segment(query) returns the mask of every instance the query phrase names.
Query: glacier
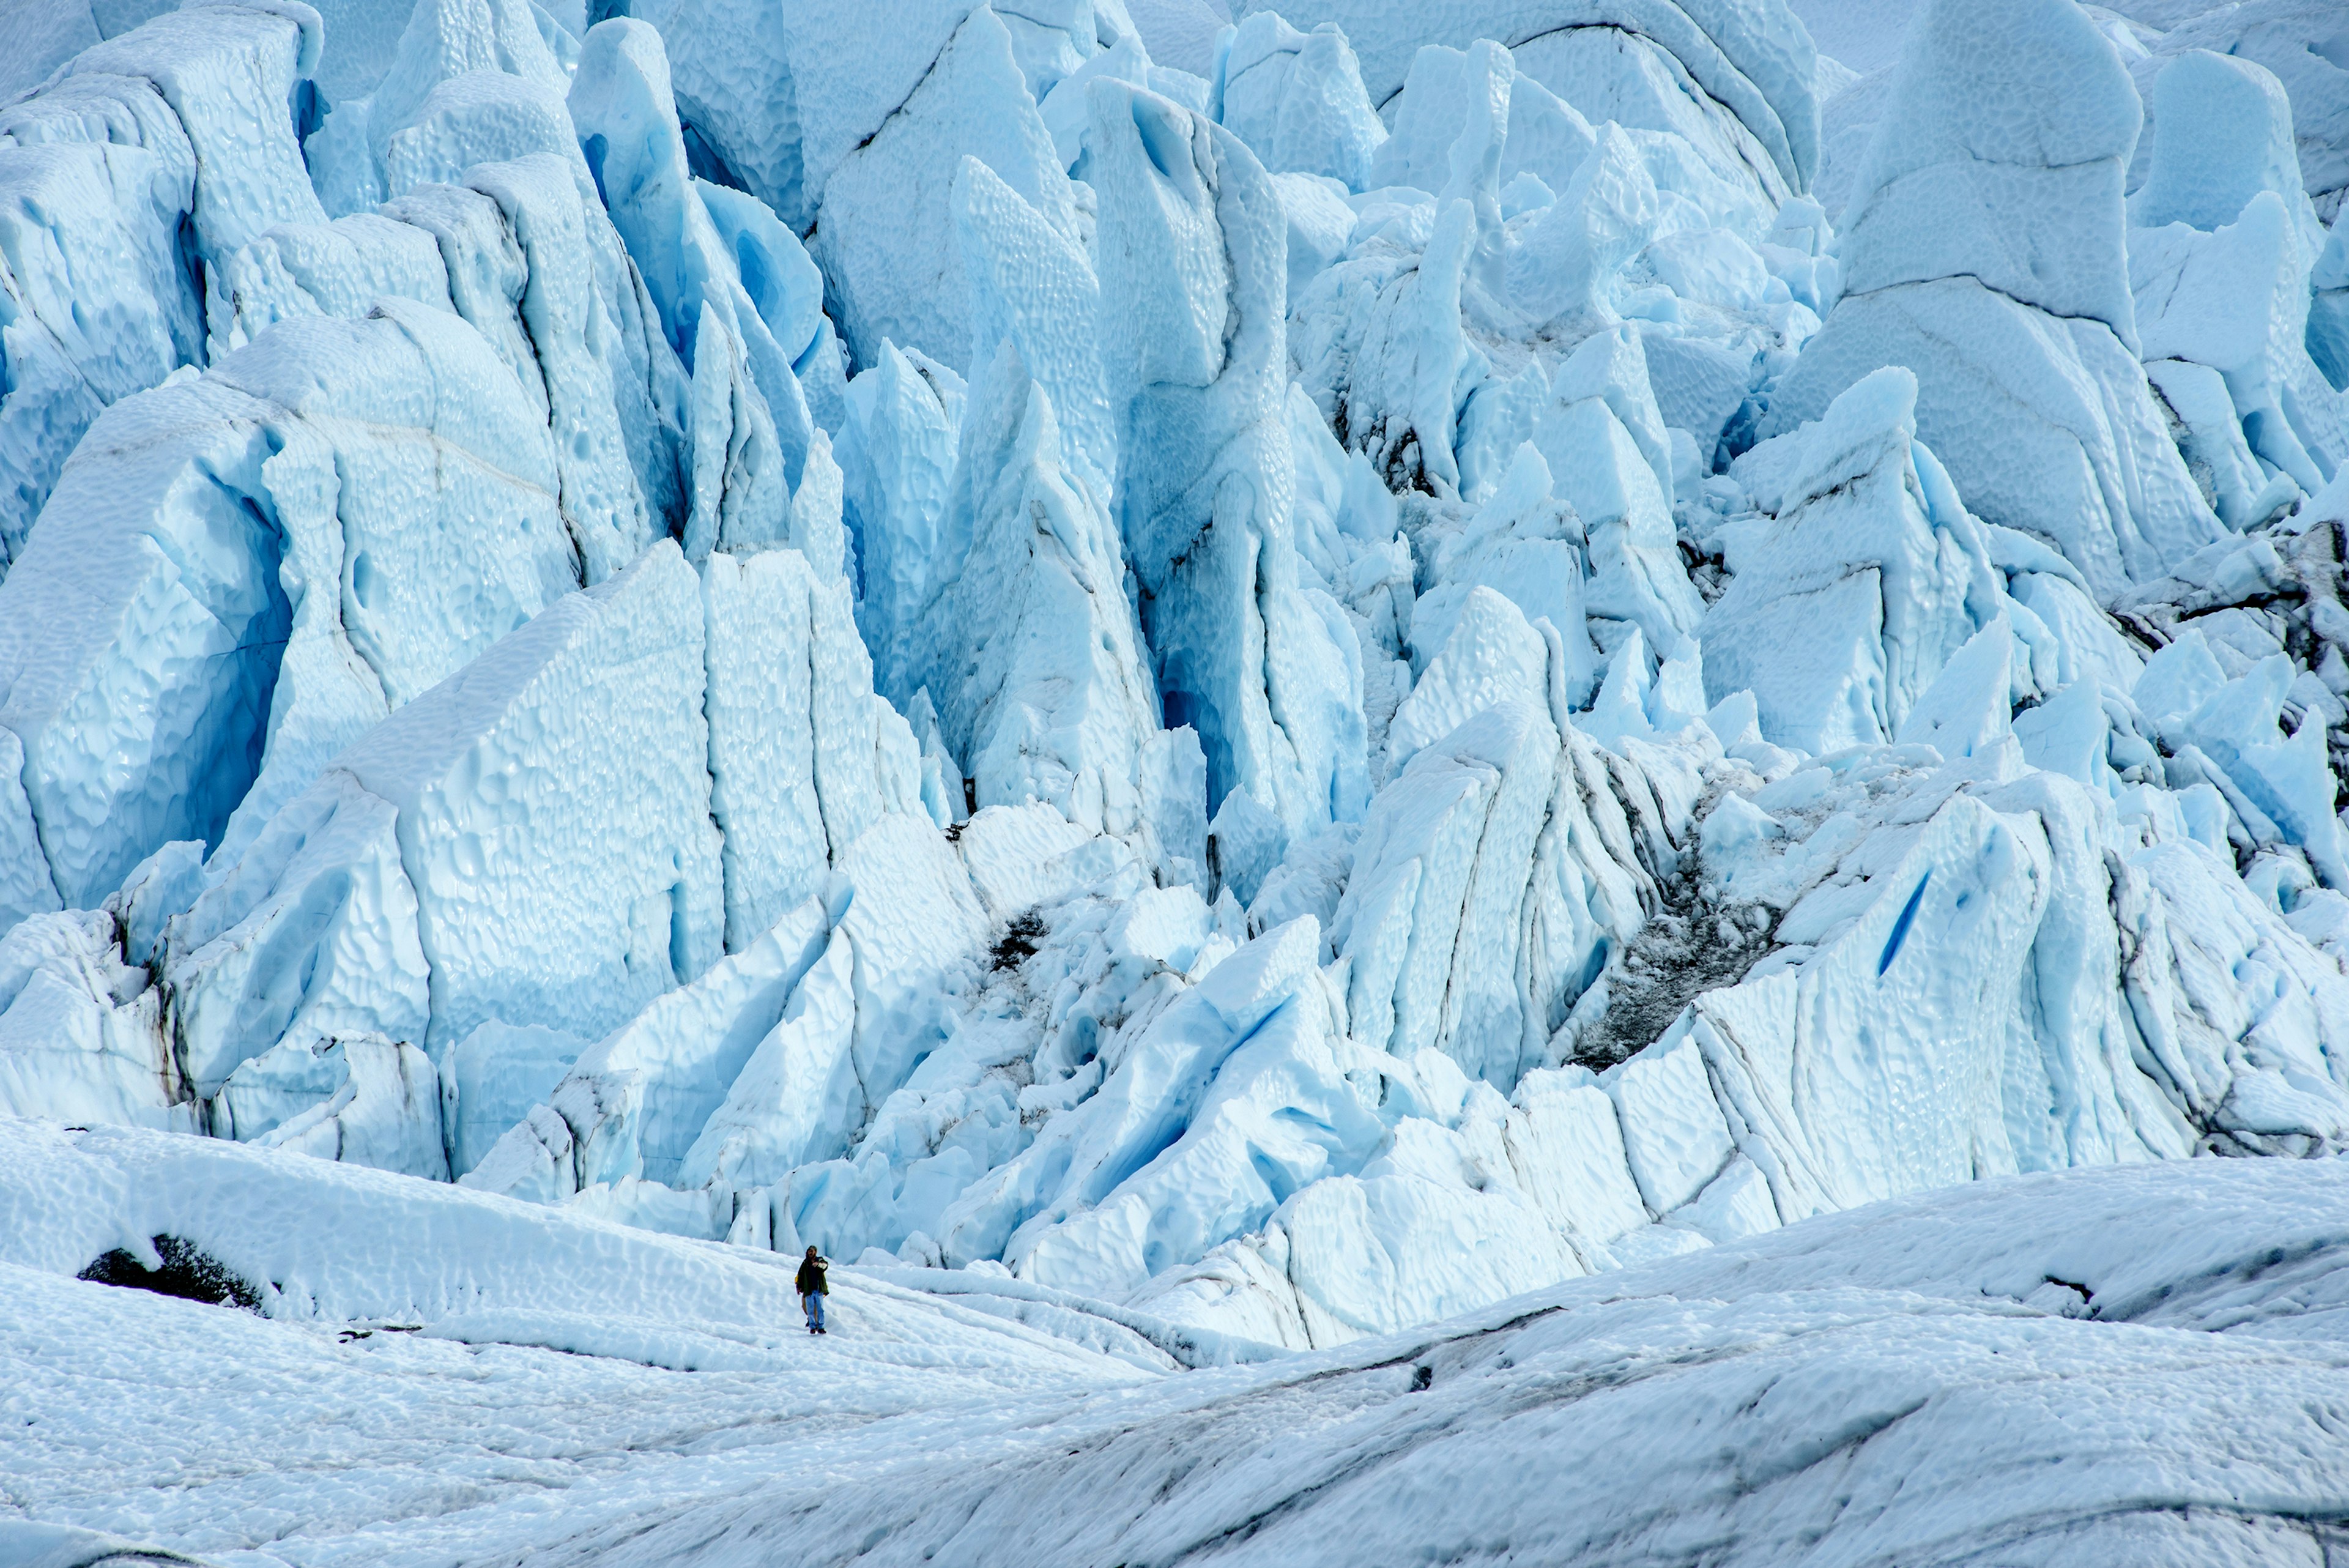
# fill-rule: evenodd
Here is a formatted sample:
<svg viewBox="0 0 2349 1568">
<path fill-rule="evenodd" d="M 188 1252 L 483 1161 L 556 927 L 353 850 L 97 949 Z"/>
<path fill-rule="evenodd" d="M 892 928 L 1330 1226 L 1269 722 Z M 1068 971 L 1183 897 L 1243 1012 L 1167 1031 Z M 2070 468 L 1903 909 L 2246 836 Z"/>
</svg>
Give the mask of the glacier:
<svg viewBox="0 0 2349 1568">
<path fill-rule="evenodd" d="M 814 1561 L 1509 1560 L 2313 1561 L 2342 1551 L 2344 1452 L 2318 1411 L 2338 1375 L 2331 1303 L 2349 1077 L 2349 29 L 2312 0 L 912 0 L 885 17 L 831 0 L 0 0 L 0 1252 L 13 1412 L 0 1559 L 80 1563 L 141 1550 L 241 1562 L 756 1559 L 782 1530 Z M 157 1480 L 238 1366 L 290 1400 L 413 1403 L 396 1464 L 364 1484 Z M 497 1439 L 554 1456 L 550 1409 L 602 1411 L 562 1456 L 429 1489 L 485 1407 L 429 1387 L 473 1359 L 550 1401 Z M 154 1435 L 82 1404 L 149 1337 L 190 1346 Z M 677 1434 L 698 1378 L 741 1411 L 792 1388 L 777 1429 L 702 1452 Z M 780 1271 L 810 1247 L 836 1261 L 841 1334 L 802 1346 Z M 2228 1442 L 2270 1468 L 2229 1491 Z M 362 1467 L 366 1422 L 321 1439 Z"/>
<path fill-rule="evenodd" d="M 1566 1555 L 1612 1564 L 1702 1550 L 1739 1564 L 1824 1550 L 1868 1562 L 2318 1563 L 2338 1542 L 2344 1190 L 2330 1161 L 2167 1162 L 1982 1182 L 1836 1216 L 1332 1350 L 1286 1356 L 1001 1274 L 891 1265 L 836 1266 L 834 1334 L 775 1334 L 789 1281 L 778 1260 L 367 1169 L 161 1133 L 7 1123 L 16 1158 L 0 1179 L 0 1346 L 12 1375 L 11 1480 L 46 1501 L 39 1517 L 0 1520 L 0 1547 L 24 1563 L 437 1561 L 453 1556 L 566 1563 L 771 1562 L 780 1541 L 802 1562 L 1153 1562 L 1210 1551 L 1241 1563 L 1346 1563 L 1404 1549 L 1435 1562 Z M 264 1281 L 261 1314 L 74 1280 L 66 1272 L 94 1248 L 119 1272 L 206 1259 L 227 1279 Z M 1614 1463 L 1587 1461 L 1594 1433 Z"/>
</svg>

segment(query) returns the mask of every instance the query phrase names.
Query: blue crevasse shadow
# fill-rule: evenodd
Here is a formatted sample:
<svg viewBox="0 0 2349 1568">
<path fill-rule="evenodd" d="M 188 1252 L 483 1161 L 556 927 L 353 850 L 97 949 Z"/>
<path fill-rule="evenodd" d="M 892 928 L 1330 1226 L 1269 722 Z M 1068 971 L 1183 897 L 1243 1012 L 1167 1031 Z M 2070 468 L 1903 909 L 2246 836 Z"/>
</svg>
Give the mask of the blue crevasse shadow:
<svg viewBox="0 0 2349 1568">
<path fill-rule="evenodd" d="M 1909 930 L 1931 877 L 1931 871 L 1928 870 L 1909 897 L 1897 919 L 1880 956 L 1877 968 L 1877 976 L 1881 978 L 1898 955 Z"/>
</svg>

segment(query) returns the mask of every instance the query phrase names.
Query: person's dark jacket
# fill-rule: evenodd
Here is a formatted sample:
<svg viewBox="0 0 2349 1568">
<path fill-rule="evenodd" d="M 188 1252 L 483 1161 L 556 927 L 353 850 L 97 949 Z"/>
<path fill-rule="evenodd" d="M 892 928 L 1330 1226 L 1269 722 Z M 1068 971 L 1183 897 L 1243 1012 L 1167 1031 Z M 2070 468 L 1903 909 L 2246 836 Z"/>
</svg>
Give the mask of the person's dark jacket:
<svg viewBox="0 0 2349 1568">
<path fill-rule="evenodd" d="M 802 1259 L 797 1272 L 795 1283 L 797 1293 L 802 1295 L 812 1293 L 829 1294 L 826 1272 L 827 1265 L 825 1261 L 819 1259 Z"/>
</svg>

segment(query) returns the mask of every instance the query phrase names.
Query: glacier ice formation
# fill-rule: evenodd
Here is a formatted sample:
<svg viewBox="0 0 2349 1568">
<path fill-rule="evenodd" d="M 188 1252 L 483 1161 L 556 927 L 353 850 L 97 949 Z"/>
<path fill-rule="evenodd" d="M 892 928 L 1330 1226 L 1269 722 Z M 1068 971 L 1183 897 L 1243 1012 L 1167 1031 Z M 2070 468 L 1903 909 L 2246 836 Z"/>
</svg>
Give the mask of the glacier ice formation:
<svg viewBox="0 0 2349 1568">
<path fill-rule="evenodd" d="M 0 29 L 31 40 L 0 79 L 0 1115 L 303 1155 L 441 1183 L 448 1211 L 608 1223 L 778 1254 L 816 1245 L 920 1303 L 1040 1324 L 1139 1367 L 1328 1349 L 1720 1245 L 1973 1179 L 2184 1161 L 2128 1191 L 2189 1193 L 2212 1156 L 2312 1158 L 2349 1147 L 2349 36 L 2326 5 L 1930 0 L 1864 77 L 1814 47 L 1831 0 L 928 0 L 893 8 L 711 0 L 190 0 L 182 6 L 0 0 Z"/>
</svg>

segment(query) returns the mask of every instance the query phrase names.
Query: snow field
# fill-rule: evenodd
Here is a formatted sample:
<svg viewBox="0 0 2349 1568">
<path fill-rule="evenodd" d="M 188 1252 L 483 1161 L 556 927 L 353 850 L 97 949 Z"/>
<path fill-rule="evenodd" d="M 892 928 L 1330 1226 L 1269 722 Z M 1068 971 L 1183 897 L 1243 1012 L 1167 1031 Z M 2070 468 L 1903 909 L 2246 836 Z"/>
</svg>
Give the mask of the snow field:
<svg viewBox="0 0 2349 1568">
<path fill-rule="evenodd" d="M 2345 1480 L 2327 1411 L 2342 1398 L 2342 1185 L 2331 1162 L 2189 1162 L 1991 1181 L 1833 1216 L 1767 1237 L 1514 1300 L 1448 1324 L 1302 1358 L 1168 1376 L 862 1270 L 836 1271 L 833 1334 L 815 1341 L 796 1325 L 781 1259 L 669 1239 L 366 1170 L 150 1134 L 26 1132 L 5 1198 L 12 1222 L 37 1209 L 42 1248 L 6 1259 L 11 1475 L 35 1482 L 41 1503 L 2 1527 L 11 1549 L 156 1543 L 220 1564 L 372 1562 L 762 1560 L 783 1537 L 801 1561 L 1155 1562 L 1189 1552 L 1237 1561 L 1342 1562 L 1402 1546 L 1456 1562 L 1572 1551 L 1601 1562 L 1649 1561 L 1661 1542 L 1766 1563 L 1803 1550 L 1840 1561 L 2317 1561 Z M 222 1258 L 283 1276 L 260 1315 L 66 1279 L 81 1248 L 165 1224 L 196 1234 Z"/>
</svg>

